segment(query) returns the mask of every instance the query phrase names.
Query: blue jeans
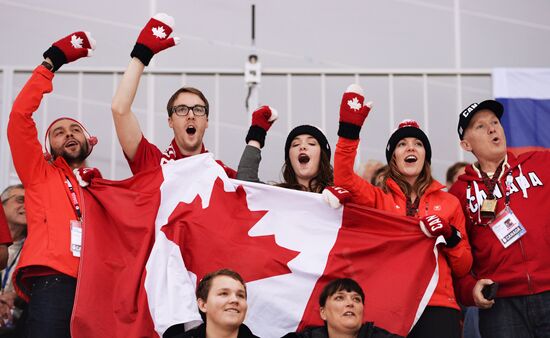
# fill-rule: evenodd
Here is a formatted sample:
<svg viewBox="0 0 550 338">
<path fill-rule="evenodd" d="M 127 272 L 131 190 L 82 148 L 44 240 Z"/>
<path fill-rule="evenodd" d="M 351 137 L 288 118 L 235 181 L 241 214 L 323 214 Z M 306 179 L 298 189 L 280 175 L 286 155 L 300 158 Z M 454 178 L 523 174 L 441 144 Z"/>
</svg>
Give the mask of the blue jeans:
<svg viewBox="0 0 550 338">
<path fill-rule="evenodd" d="M 495 304 L 488 310 L 479 309 L 479 326 L 482 338 L 550 338 L 550 291 L 548 291 L 534 295 L 499 298 L 495 298 Z"/>
<path fill-rule="evenodd" d="M 463 338 L 481 338 L 479 331 L 479 321 L 478 308 L 474 306 L 470 307 L 466 307 L 464 310 L 464 315 Z"/>
<path fill-rule="evenodd" d="M 70 323 L 76 288 L 76 279 L 65 275 L 51 275 L 47 276 L 37 277 L 33 279 L 30 299 L 28 306 L 28 316 L 25 331 L 25 337 L 30 338 L 70 338 Z"/>
</svg>

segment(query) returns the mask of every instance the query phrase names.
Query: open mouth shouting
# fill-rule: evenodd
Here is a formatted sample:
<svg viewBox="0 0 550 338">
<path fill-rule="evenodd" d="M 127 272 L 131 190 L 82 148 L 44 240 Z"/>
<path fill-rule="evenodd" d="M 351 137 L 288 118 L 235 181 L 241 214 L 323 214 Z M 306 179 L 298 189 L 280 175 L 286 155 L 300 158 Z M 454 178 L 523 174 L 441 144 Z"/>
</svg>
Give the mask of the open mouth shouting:
<svg viewBox="0 0 550 338">
<path fill-rule="evenodd" d="M 403 160 L 407 163 L 416 163 L 418 159 L 417 158 L 415 155 L 409 155 Z"/>
<path fill-rule="evenodd" d="M 196 127 L 191 125 L 186 128 L 186 132 L 187 134 L 192 136 L 193 135 L 196 133 Z"/>
<path fill-rule="evenodd" d="M 306 154 L 302 153 L 300 155 L 299 153 L 298 160 L 300 164 L 306 164 L 310 161 L 310 157 Z"/>
<path fill-rule="evenodd" d="M 65 148 L 69 148 L 73 150 L 74 150 L 75 147 L 79 146 L 79 144 L 76 140 L 72 139 L 69 139 L 64 145 Z"/>
</svg>

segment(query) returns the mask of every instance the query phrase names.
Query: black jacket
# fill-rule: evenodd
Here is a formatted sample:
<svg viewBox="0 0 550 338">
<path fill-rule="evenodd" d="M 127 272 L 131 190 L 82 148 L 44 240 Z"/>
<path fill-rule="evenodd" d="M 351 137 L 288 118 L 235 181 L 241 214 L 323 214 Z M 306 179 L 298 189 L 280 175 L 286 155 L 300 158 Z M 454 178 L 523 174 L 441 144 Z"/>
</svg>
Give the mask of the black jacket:
<svg viewBox="0 0 550 338">
<path fill-rule="evenodd" d="M 206 338 L 206 325 L 203 323 L 197 327 L 186 332 L 183 331 L 183 325 L 178 325 L 170 327 L 163 335 L 163 338 Z M 239 328 L 238 338 L 260 338 L 255 336 L 247 326 L 242 323 Z"/>
<path fill-rule="evenodd" d="M 360 338 L 402 338 L 402 336 L 392 334 L 381 328 L 374 326 L 372 322 L 365 322 L 361 327 L 357 337 Z M 326 326 L 320 326 L 318 327 L 313 327 L 307 328 L 300 332 L 288 333 L 282 338 L 328 338 L 328 332 Z"/>
</svg>

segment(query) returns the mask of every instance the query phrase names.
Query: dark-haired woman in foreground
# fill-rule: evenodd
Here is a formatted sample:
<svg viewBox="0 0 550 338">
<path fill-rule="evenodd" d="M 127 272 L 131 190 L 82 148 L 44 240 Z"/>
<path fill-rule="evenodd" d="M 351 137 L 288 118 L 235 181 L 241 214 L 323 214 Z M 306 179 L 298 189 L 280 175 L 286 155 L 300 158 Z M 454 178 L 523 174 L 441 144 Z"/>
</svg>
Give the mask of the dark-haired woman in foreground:
<svg viewBox="0 0 550 338">
<path fill-rule="evenodd" d="M 364 293 L 361 287 L 355 280 L 347 278 L 343 278 L 334 280 L 326 285 L 319 296 L 320 316 L 325 322 L 324 326 L 306 328 L 302 332 L 289 333 L 283 338 L 341 338 L 345 337 L 354 338 L 399 338 L 400 336 L 389 333 L 383 329 L 377 327 L 371 322 L 367 322 L 363 323 L 364 301 Z"/>
</svg>

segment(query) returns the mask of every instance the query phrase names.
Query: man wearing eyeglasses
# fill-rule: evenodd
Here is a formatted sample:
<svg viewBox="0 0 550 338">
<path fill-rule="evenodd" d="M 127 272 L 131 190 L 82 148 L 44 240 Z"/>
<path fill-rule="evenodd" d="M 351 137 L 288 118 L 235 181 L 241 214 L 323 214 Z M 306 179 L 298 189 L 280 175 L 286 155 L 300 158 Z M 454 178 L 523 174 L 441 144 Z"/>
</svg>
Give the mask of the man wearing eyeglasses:
<svg viewBox="0 0 550 338">
<path fill-rule="evenodd" d="M 12 238 L 10 234 L 9 227 L 9 220 L 8 215 L 12 216 L 10 210 L 4 206 L 12 200 L 10 204 L 17 203 L 17 200 L 11 196 L 5 196 L 3 193 L 1 197 L 3 208 L 0 208 L 0 269 L 4 269 L 7 265 L 8 257 L 8 248 L 12 243 Z M 8 210 L 8 212 L 5 211 Z"/>
<path fill-rule="evenodd" d="M 12 276 L 19 259 L 25 239 L 27 235 L 27 226 L 25 204 L 25 191 L 22 184 L 8 186 L 2 193 L 1 198 L 3 208 L 0 208 L 0 212 L 4 212 L 6 217 L 7 224 L 13 243 L 8 250 L 8 255 L 7 266 L 1 271 L 0 276 L 1 289 L 0 290 L 0 326 L 7 332 L 15 333 L 15 323 L 20 318 L 22 310 L 26 307 L 24 301 L 16 295 L 12 281 Z"/>
<path fill-rule="evenodd" d="M 178 38 L 170 36 L 174 23 L 174 19 L 166 14 L 160 13 L 152 17 L 141 32 L 133 49 L 130 62 L 120 82 L 112 103 L 112 110 L 115 127 L 123 151 L 133 174 L 155 167 L 168 162 L 206 152 L 203 142 L 204 134 L 208 126 L 209 108 L 208 100 L 200 90 L 190 87 L 182 87 L 172 95 L 167 104 L 168 122 L 169 127 L 173 129 L 174 137 L 167 149 L 163 152 L 157 147 L 149 142 L 144 136 L 136 116 L 131 109 L 144 68 L 148 65 L 153 55 L 178 43 Z M 236 178 L 236 172 L 218 160 L 217 162 L 224 168 L 229 177 Z"/>
</svg>

